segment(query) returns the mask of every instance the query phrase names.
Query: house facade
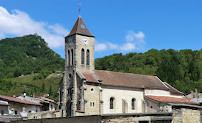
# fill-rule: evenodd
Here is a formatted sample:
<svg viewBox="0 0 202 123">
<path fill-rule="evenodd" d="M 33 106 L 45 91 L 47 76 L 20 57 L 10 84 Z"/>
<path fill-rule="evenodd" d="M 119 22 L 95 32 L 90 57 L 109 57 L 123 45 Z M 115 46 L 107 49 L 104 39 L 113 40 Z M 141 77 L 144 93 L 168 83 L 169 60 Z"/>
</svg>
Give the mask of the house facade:
<svg viewBox="0 0 202 123">
<path fill-rule="evenodd" d="M 73 28 L 70 33 L 65 39 L 65 70 L 63 79 L 60 83 L 59 94 L 59 107 L 62 113 L 63 117 L 69 116 L 94 115 L 118 114 L 137 113 L 167 112 L 171 112 L 173 104 L 177 103 L 184 104 L 193 105 L 194 103 L 184 98 L 183 93 L 177 90 L 170 85 L 162 81 L 156 76 L 127 73 L 116 72 L 101 70 L 94 70 L 94 50 L 95 36 L 91 34 L 80 16 L 79 16 Z"/>
<path fill-rule="evenodd" d="M 0 102 L 4 104 L 6 104 L 4 108 L 4 115 L 14 115 L 20 117 L 24 117 L 26 118 L 28 113 L 33 113 L 40 112 L 41 103 L 37 103 L 26 100 L 14 97 L 4 96 L 5 95 L 0 95 Z M 7 110 L 6 108 L 7 106 Z"/>
<path fill-rule="evenodd" d="M 9 104 L 7 103 L 9 102 L 5 101 L 0 100 L 0 116 L 7 115 L 9 114 L 8 109 Z"/>
</svg>

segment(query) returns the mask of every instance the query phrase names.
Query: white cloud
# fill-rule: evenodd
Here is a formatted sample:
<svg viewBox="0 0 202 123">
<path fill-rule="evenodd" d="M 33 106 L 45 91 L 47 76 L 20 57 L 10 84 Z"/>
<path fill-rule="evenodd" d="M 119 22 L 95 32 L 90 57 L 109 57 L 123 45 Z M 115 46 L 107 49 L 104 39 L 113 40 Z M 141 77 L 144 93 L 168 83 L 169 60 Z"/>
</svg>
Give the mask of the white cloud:
<svg viewBox="0 0 202 123">
<path fill-rule="evenodd" d="M 135 41 L 139 40 L 143 41 L 145 36 L 143 32 L 140 32 L 136 33 L 133 31 L 128 31 L 128 34 L 126 36 L 126 41 Z"/>
<path fill-rule="evenodd" d="M 131 43 L 129 42 L 127 43 L 126 43 L 121 47 L 119 48 L 123 51 L 131 51 L 135 49 L 135 43 Z"/>
<path fill-rule="evenodd" d="M 136 50 L 140 50 L 145 48 L 144 47 L 145 41 L 144 40 L 145 34 L 142 32 L 135 33 L 134 31 L 128 31 L 127 36 L 126 34 L 126 39 L 123 44 L 115 44 L 108 42 L 100 43 L 99 44 L 96 40 L 95 51 L 112 50 L 116 50 L 120 51 L 125 52 Z M 98 47 L 99 45 L 99 49 Z"/>
<path fill-rule="evenodd" d="M 54 48 L 58 48 L 62 46 L 64 46 L 64 37 L 68 34 L 68 30 L 67 30 L 58 24 L 53 25 L 49 25 L 43 22 L 39 22 L 35 21 L 26 13 L 18 10 L 14 10 L 10 13 L 4 8 L 0 6 L 0 38 L 4 38 L 4 36 L 8 34 L 11 35 L 20 36 L 37 33 L 38 35 L 42 36 L 49 45 L 49 47 Z"/>
<path fill-rule="evenodd" d="M 107 46 L 105 43 L 95 43 L 95 51 L 102 51 L 107 50 L 108 47 Z"/>
<path fill-rule="evenodd" d="M 112 44 L 114 43 L 107 42 L 107 44 L 110 50 L 111 49 L 118 49 L 119 46 L 116 44 Z"/>
<path fill-rule="evenodd" d="M 63 35 L 65 36 L 66 35 L 69 33 L 65 28 L 58 24 L 54 24 L 56 25 L 50 25 L 49 28 L 53 30 L 56 34 Z"/>
</svg>

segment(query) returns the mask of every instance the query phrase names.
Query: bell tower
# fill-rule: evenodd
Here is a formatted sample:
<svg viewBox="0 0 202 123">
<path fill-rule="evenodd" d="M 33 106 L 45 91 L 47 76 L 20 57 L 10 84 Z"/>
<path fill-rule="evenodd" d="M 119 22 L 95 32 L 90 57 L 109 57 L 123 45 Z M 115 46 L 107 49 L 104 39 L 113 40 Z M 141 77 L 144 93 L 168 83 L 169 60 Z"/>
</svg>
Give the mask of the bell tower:
<svg viewBox="0 0 202 123">
<path fill-rule="evenodd" d="M 65 58 L 66 59 L 67 59 L 66 63 L 66 67 L 69 68 L 76 68 L 74 69 L 81 71 L 79 72 L 93 73 L 94 71 L 94 37 L 89 31 L 82 19 L 81 16 L 79 16 L 73 28 L 70 33 L 65 39 L 65 53 L 67 54 Z"/>
<path fill-rule="evenodd" d="M 62 95 L 63 98 L 61 107 L 63 114 L 63 116 L 75 116 L 75 111 L 77 110 L 78 104 L 78 99 L 79 87 L 76 87 L 79 85 L 79 81 L 77 75 L 78 72 L 85 73 L 94 73 L 94 35 L 91 34 L 82 19 L 81 16 L 79 16 L 74 26 L 69 34 L 65 38 L 65 70 L 63 80 L 63 87 L 62 91 L 63 91 Z"/>
</svg>

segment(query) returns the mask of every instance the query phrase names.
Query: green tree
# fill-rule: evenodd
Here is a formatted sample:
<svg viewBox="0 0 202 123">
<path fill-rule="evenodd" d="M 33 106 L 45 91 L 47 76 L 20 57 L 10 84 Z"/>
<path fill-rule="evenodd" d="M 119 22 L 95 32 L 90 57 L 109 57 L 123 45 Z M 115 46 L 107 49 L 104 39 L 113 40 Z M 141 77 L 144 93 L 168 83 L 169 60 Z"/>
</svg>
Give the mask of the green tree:
<svg viewBox="0 0 202 123">
<path fill-rule="evenodd" d="M 52 90 L 52 85 L 50 83 L 49 90 L 49 94 L 51 97 L 53 93 Z"/>
<path fill-rule="evenodd" d="M 44 93 L 45 91 L 45 85 L 43 81 L 41 88 L 41 92 Z"/>
</svg>

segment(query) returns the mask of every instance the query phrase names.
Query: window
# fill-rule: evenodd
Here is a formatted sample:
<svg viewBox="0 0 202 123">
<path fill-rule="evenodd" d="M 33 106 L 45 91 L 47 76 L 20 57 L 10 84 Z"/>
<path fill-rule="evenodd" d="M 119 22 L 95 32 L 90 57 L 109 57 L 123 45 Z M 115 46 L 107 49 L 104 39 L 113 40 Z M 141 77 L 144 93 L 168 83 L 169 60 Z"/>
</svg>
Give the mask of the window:
<svg viewBox="0 0 202 123">
<path fill-rule="evenodd" d="M 1 111 L 1 115 L 4 115 L 4 111 Z"/>
<path fill-rule="evenodd" d="M 82 47 L 81 52 L 81 64 L 84 64 L 84 49 Z"/>
<path fill-rule="evenodd" d="M 95 106 L 95 102 L 90 102 L 90 107 L 94 107 Z"/>
<path fill-rule="evenodd" d="M 15 114 L 17 114 L 17 111 L 15 111 Z"/>
<path fill-rule="evenodd" d="M 72 78 L 70 73 L 69 75 L 69 79 L 71 82 L 71 78 Z"/>
<path fill-rule="evenodd" d="M 134 97 L 131 102 L 132 111 L 133 110 L 135 110 L 135 103 L 136 99 Z"/>
<path fill-rule="evenodd" d="M 114 97 L 111 97 L 110 100 L 110 109 L 114 109 Z"/>
<path fill-rule="evenodd" d="M 70 66 L 70 51 L 68 49 L 68 66 Z"/>
<path fill-rule="evenodd" d="M 74 57 L 73 49 L 71 49 L 72 61 L 72 67 L 74 63 L 73 62 L 73 55 Z"/>
<path fill-rule="evenodd" d="M 90 52 L 88 48 L 86 52 L 86 57 L 87 61 L 86 64 L 89 65 L 90 65 Z"/>
</svg>

